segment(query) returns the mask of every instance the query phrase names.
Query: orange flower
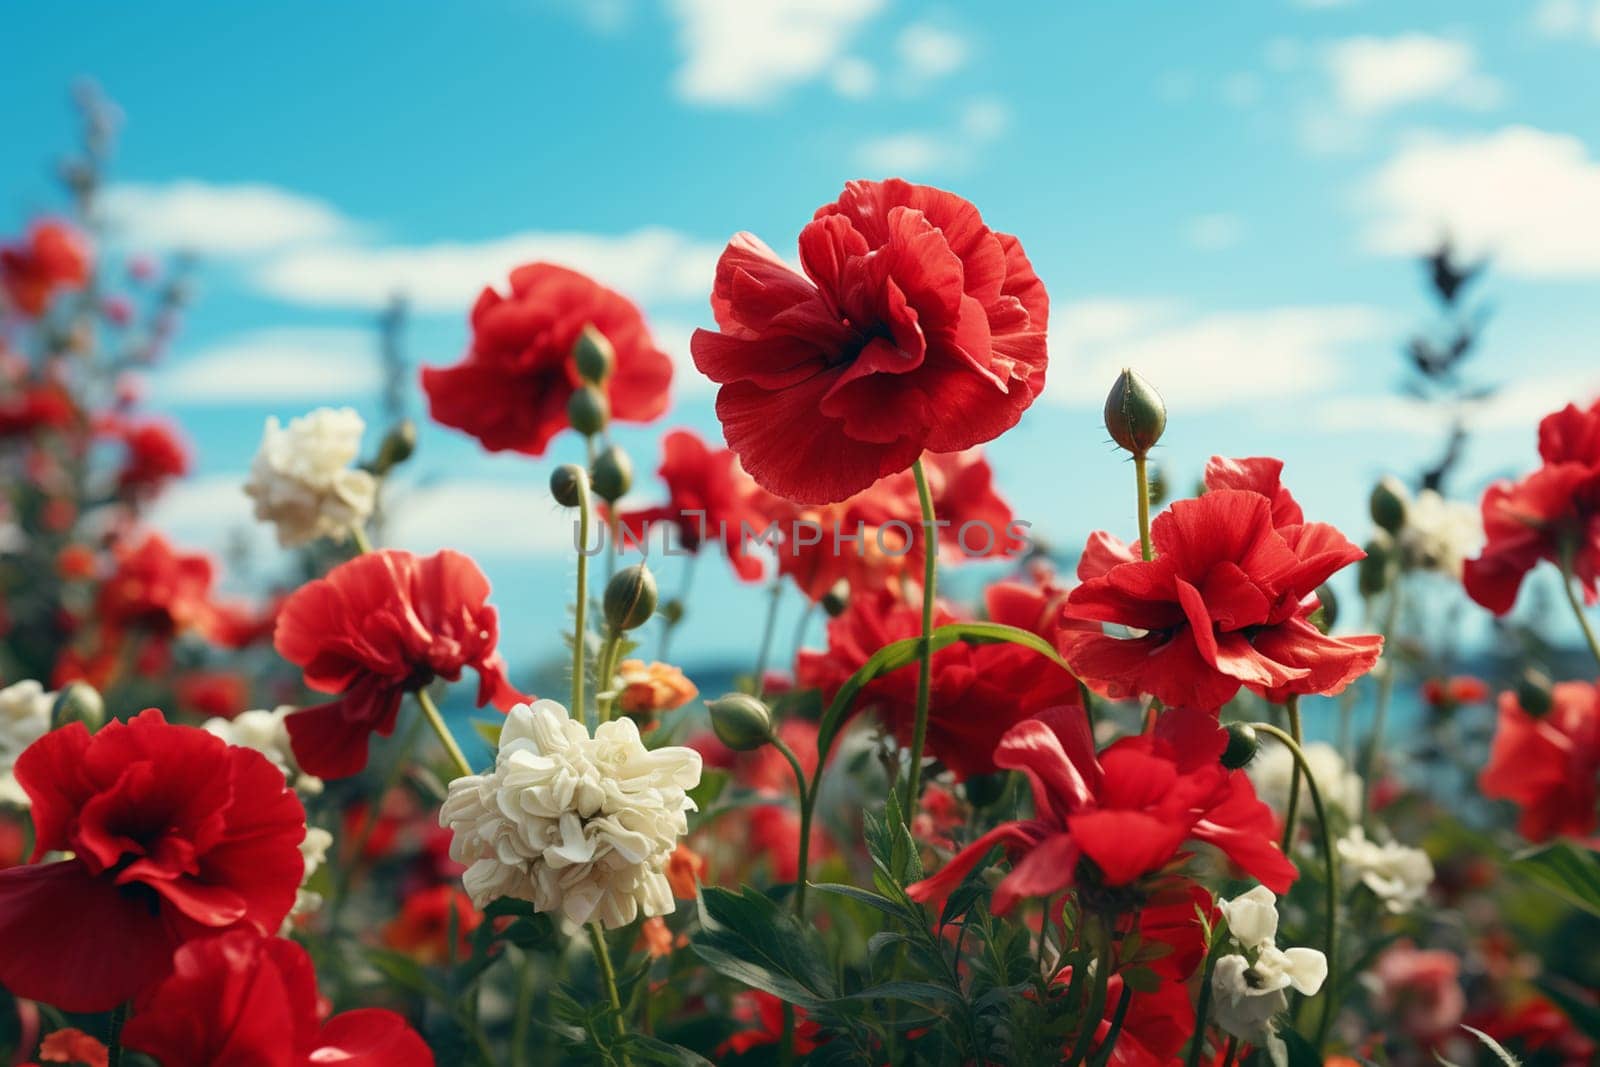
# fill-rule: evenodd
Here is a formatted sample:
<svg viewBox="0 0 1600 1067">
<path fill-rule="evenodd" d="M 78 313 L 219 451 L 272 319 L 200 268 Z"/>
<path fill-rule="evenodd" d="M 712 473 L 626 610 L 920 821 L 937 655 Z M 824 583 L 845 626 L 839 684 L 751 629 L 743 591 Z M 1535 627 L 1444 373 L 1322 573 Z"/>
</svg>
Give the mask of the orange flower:
<svg viewBox="0 0 1600 1067">
<path fill-rule="evenodd" d="M 666 875 L 674 897 L 681 900 L 690 900 L 696 897 L 698 883 L 704 880 L 707 867 L 705 859 L 686 845 L 680 842 L 667 862 Z"/>
<path fill-rule="evenodd" d="M 470 933 L 482 922 L 482 916 L 475 910 L 466 894 L 456 886 L 442 885 L 411 894 L 404 902 L 400 915 L 385 927 L 383 937 L 388 947 L 407 954 L 425 964 L 441 963 L 450 956 L 449 931 L 451 909 L 455 911 L 457 934 L 456 957 L 463 959 L 471 953 Z"/>
<path fill-rule="evenodd" d="M 663 919 L 659 916 L 653 916 L 645 920 L 641 927 L 640 942 L 652 958 L 659 959 L 670 955 L 674 947 L 673 935 Z"/>
<path fill-rule="evenodd" d="M 39 1059 L 45 1063 L 82 1064 L 92 1067 L 107 1067 L 109 1056 L 108 1048 L 99 1040 L 83 1031 L 70 1027 L 57 1030 L 46 1036 L 40 1046 Z"/>
<path fill-rule="evenodd" d="M 640 660 L 624 660 L 617 671 L 622 685 L 618 706 L 622 712 L 641 720 L 639 724 L 642 731 L 655 727 L 654 717 L 658 713 L 677 709 L 696 697 L 699 689 L 677 668 L 660 662 L 646 663 Z"/>
<path fill-rule="evenodd" d="M 92 550 L 81 544 L 68 544 L 61 549 L 57 556 L 56 564 L 58 574 L 65 580 L 80 580 L 92 577 L 96 567 L 96 556 Z"/>
</svg>

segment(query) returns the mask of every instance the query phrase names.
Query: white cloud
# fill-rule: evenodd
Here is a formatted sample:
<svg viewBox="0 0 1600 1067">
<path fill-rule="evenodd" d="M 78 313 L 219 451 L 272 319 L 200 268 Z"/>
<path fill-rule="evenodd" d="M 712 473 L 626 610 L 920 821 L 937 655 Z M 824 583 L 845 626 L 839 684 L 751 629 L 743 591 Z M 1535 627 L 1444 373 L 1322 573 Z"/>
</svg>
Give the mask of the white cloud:
<svg viewBox="0 0 1600 1067">
<path fill-rule="evenodd" d="M 1354 115 L 1375 116 L 1419 101 L 1440 100 L 1462 106 L 1480 109 L 1496 106 L 1503 94 L 1501 84 L 1477 70 L 1477 56 L 1470 43 L 1416 32 L 1387 38 L 1368 36 L 1350 38 L 1333 43 L 1327 51 L 1326 61 L 1336 100 L 1343 110 Z"/>
<path fill-rule="evenodd" d="M 1249 72 L 1236 72 L 1227 76 L 1222 83 L 1222 93 L 1224 101 L 1232 107 L 1247 108 L 1261 101 L 1263 90 L 1260 78 L 1256 74 Z"/>
<path fill-rule="evenodd" d="M 1133 368 L 1150 380 L 1172 407 L 1190 411 L 1224 409 L 1263 398 L 1313 394 L 1338 383 L 1344 349 L 1384 334 L 1385 317 L 1370 307 L 1350 305 L 1286 307 L 1238 311 L 1186 312 L 1169 302 L 1099 300 L 1066 305 L 1050 330 L 1053 359 L 1069 364 L 1072 371 L 1049 378 L 1046 390 L 1057 402 L 1074 407 L 1102 404 L 1105 390 L 1124 366 Z"/>
<path fill-rule="evenodd" d="M 1586 39 L 1600 44 L 1600 0 L 1545 0 L 1534 9 L 1533 24 L 1536 30 L 1547 36 L 1568 39 Z"/>
<path fill-rule="evenodd" d="M 670 9 L 678 21 L 680 43 L 686 58 L 676 77 L 676 90 L 682 97 L 695 103 L 728 106 L 754 106 L 769 102 L 784 91 L 826 73 L 847 45 L 860 25 L 882 8 L 883 0 L 671 0 Z"/>
<path fill-rule="evenodd" d="M 253 515 L 253 504 L 243 491 L 246 473 L 193 477 L 176 482 L 159 496 L 143 519 L 147 525 L 166 534 L 173 542 L 186 548 L 221 554 L 242 537 L 252 559 L 269 560 L 281 551 L 267 526 L 256 521 Z"/>
<path fill-rule="evenodd" d="M 1415 255 L 1448 233 L 1471 252 L 1492 254 L 1497 270 L 1529 277 L 1588 277 L 1600 275 L 1600 163 L 1577 137 L 1514 125 L 1486 135 L 1453 140 L 1426 137 L 1402 149 L 1376 172 L 1361 196 L 1375 215 L 1363 234 L 1366 247 L 1384 254 Z"/>
<path fill-rule="evenodd" d="M 217 184 L 190 179 L 158 184 L 120 184 L 107 189 L 103 203 L 108 222 L 123 239 L 136 248 L 185 251 L 220 257 L 258 254 L 293 245 L 336 238 L 349 233 L 351 226 L 334 208 L 322 201 L 263 183 Z"/>
<path fill-rule="evenodd" d="M 1009 108 L 997 98 L 986 97 L 970 101 L 955 116 L 955 128 L 949 131 L 915 130 L 897 132 L 870 139 L 857 148 L 857 162 L 863 169 L 876 175 L 920 176 L 932 171 L 959 169 L 968 165 L 979 150 L 1004 135 L 1012 123 Z"/>
<path fill-rule="evenodd" d="M 906 27 L 896 39 L 896 50 L 909 76 L 918 80 L 934 79 L 946 76 L 960 69 L 969 59 L 968 43 L 959 34 L 931 23 L 921 22 Z"/>
<path fill-rule="evenodd" d="M 1243 232 L 1242 224 L 1237 216 L 1227 213 L 1211 213 L 1198 216 L 1189 221 L 1186 237 L 1194 247 L 1207 251 L 1220 251 L 1237 245 Z"/>
<path fill-rule="evenodd" d="M 402 487 L 393 496 L 385 533 L 386 544 L 420 553 L 453 548 L 479 558 L 571 555 L 574 550 L 573 513 L 556 505 L 542 484 L 471 479 Z"/>
<path fill-rule="evenodd" d="M 1473 406 L 1469 424 L 1476 430 L 1526 429 L 1530 431 L 1546 415 L 1570 403 L 1587 404 L 1600 396 L 1600 371 L 1582 370 L 1547 374 L 1516 380 Z M 1364 432 L 1378 429 L 1436 438 L 1447 432 L 1452 416 L 1445 408 L 1400 395 L 1387 394 L 1374 396 L 1349 396 L 1329 398 L 1317 407 L 1314 414 L 1316 428 L 1327 431 Z"/>
<path fill-rule="evenodd" d="M 834 64 L 829 75 L 830 84 L 836 93 L 848 99 L 862 99 L 870 96 L 877 86 L 877 72 L 871 64 L 857 57 L 844 57 Z"/>
<path fill-rule="evenodd" d="M 703 243 L 664 227 L 647 227 L 616 236 L 571 232 L 525 232 L 482 242 L 445 242 L 412 246 L 332 245 L 291 250 L 262 265 L 255 276 L 259 285 L 270 294 L 295 303 L 319 306 L 380 307 L 396 292 L 404 293 L 419 312 L 465 311 L 485 285 L 501 285 L 512 266 L 545 259 L 580 270 L 642 302 L 705 299 L 722 246 Z"/>
<path fill-rule="evenodd" d="M 710 396 L 716 389 L 716 384 L 700 373 L 693 363 L 690 340 L 696 328 L 694 324 L 671 318 L 651 318 L 650 323 L 651 333 L 657 345 L 672 358 L 674 366 L 672 385 L 675 396 L 682 398 L 694 396 Z"/>
<path fill-rule="evenodd" d="M 375 395 L 380 383 L 375 333 L 356 329 L 312 328 L 284 328 L 253 332 L 227 340 L 193 356 L 170 363 L 160 373 L 157 390 L 168 402 L 187 405 L 353 402 Z"/>
</svg>

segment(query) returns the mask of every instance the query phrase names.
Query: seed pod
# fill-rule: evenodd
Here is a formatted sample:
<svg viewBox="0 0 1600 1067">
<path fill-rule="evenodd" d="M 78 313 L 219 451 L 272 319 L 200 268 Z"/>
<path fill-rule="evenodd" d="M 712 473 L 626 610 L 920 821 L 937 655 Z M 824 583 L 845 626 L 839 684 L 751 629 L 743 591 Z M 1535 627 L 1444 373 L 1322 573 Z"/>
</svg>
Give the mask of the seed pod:
<svg viewBox="0 0 1600 1067">
<path fill-rule="evenodd" d="M 568 402 L 568 418 L 572 427 L 580 433 L 589 436 L 599 433 L 605 428 L 609 419 L 609 404 L 604 392 L 592 385 L 584 385 L 573 391 Z"/>
<path fill-rule="evenodd" d="M 713 730 L 720 741 L 729 748 L 739 752 L 751 751 L 769 743 L 774 735 L 771 712 L 765 703 L 752 695 L 740 693 L 730 693 L 708 704 Z"/>
<path fill-rule="evenodd" d="M 607 584 L 603 596 L 603 612 L 608 625 L 618 632 L 635 629 L 650 619 L 655 611 L 658 600 L 657 586 L 654 577 L 644 564 L 635 564 L 618 571 Z"/>
<path fill-rule="evenodd" d="M 1407 515 L 1409 494 L 1403 483 L 1393 476 L 1385 475 L 1375 486 L 1369 499 L 1369 508 L 1374 524 L 1391 534 L 1397 534 L 1404 527 Z"/>
<path fill-rule="evenodd" d="M 1158 392 L 1148 381 L 1130 369 L 1124 368 L 1107 396 L 1104 411 L 1105 424 L 1113 442 L 1136 456 L 1143 456 L 1160 440 L 1166 424 L 1166 409 Z"/>
<path fill-rule="evenodd" d="M 553 470 L 550 479 L 550 490 L 557 503 L 564 507 L 577 507 L 581 502 L 581 489 L 587 483 L 588 473 L 581 467 L 574 464 L 565 464 Z"/>
<path fill-rule="evenodd" d="M 1325 583 L 1316 590 L 1319 606 L 1310 617 L 1310 621 L 1324 634 L 1329 634 L 1337 623 L 1339 604 L 1333 588 Z"/>
<path fill-rule="evenodd" d="M 1549 712 L 1553 704 L 1553 685 L 1547 674 L 1535 668 L 1530 668 L 1524 672 L 1516 687 L 1516 694 L 1519 705 L 1529 716 L 1541 717 Z"/>
<path fill-rule="evenodd" d="M 626 494 L 631 486 L 633 470 L 630 458 L 620 447 L 613 445 L 602 451 L 596 458 L 590 471 L 592 484 L 596 493 L 608 502 L 614 502 Z"/>
<path fill-rule="evenodd" d="M 52 711 L 54 721 L 57 726 L 80 721 L 92 731 L 96 730 L 105 722 L 105 706 L 101 694 L 90 684 L 81 680 L 71 682 L 58 692 Z"/>
<path fill-rule="evenodd" d="M 373 472 L 381 478 L 395 467 L 407 461 L 415 452 L 417 441 L 417 427 L 411 419 L 403 419 L 386 434 L 380 445 L 377 456 L 373 464 Z"/>
<path fill-rule="evenodd" d="M 573 346 L 573 357 L 579 374 L 587 383 L 604 384 L 611 374 L 615 364 L 614 348 L 607 337 L 592 324 L 586 324 Z"/>
<path fill-rule="evenodd" d="M 1244 767 L 1253 759 L 1259 748 L 1259 741 L 1257 733 L 1251 725 L 1244 723 L 1229 723 L 1227 727 L 1228 740 L 1227 745 L 1221 757 L 1221 762 L 1224 767 L 1236 770 Z"/>
</svg>

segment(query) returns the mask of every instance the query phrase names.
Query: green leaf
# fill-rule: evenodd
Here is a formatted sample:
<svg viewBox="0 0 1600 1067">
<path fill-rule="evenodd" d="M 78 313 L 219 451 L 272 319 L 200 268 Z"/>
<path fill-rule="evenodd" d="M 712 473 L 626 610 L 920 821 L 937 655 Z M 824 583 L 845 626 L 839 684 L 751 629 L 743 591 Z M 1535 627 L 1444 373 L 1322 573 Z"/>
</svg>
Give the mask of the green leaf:
<svg viewBox="0 0 1600 1067">
<path fill-rule="evenodd" d="M 701 781 L 686 796 L 696 804 L 697 811 L 705 812 L 721 796 L 731 779 L 730 773 L 725 770 L 706 768 L 702 771 Z"/>
<path fill-rule="evenodd" d="M 952 1007 L 960 1008 L 965 1004 L 960 993 L 946 986 L 926 982 L 906 981 L 889 981 L 849 995 L 844 999 L 853 1000 L 874 1000 L 883 999 L 909 1002 L 939 1012 Z"/>
<path fill-rule="evenodd" d="M 721 974 L 805 1008 L 814 1009 L 835 998 L 837 989 L 814 928 L 804 924 L 763 894 L 746 886 L 738 893 L 716 887 L 704 887 L 699 898 L 701 930 L 695 935 L 691 948 L 707 965 Z"/>
<path fill-rule="evenodd" d="M 1559 896 L 1571 904 L 1600 918 L 1600 854 L 1565 842 L 1561 842 L 1522 852 L 1513 857 L 1508 865 L 1509 869 Z"/>
<path fill-rule="evenodd" d="M 1471 1026 L 1463 1024 L 1462 1028 L 1477 1038 L 1488 1050 L 1496 1055 L 1500 1061 L 1510 1067 L 1521 1067 L 1520 1061 L 1491 1036 Z"/>
<path fill-rule="evenodd" d="M 811 887 L 819 891 L 849 898 L 890 916 L 903 920 L 907 918 L 906 909 L 898 902 L 882 895 L 852 885 L 837 883 L 811 883 Z"/>
<path fill-rule="evenodd" d="M 1600 1008 L 1578 997 L 1559 984 L 1548 979 L 1541 979 L 1536 982 L 1540 990 L 1566 1015 L 1576 1028 L 1590 1038 L 1600 1039 Z"/>
<path fill-rule="evenodd" d="M 711 1062 L 691 1050 L 652 1036 L 630 1032 L 619 1047 L 630 1055 L 634 1063 L 657 1064 L 666 1067 L 712 1067 Z"/>
<path fill-rule="evenodd" d="M 474 719 L 470 722 L 473 728 L 487 743 L 492 751 L 497 750 L 503 727 L 503 720 L 480 720 Z"/>
</svg>

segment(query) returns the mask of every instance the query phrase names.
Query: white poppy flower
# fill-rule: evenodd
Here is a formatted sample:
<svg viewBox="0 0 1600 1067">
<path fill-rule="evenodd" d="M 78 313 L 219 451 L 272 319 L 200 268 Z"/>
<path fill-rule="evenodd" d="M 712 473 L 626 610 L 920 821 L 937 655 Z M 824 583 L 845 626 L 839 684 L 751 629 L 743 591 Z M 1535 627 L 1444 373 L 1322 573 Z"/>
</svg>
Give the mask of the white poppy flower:
<svg viewBox="0 0 1600 1067">
<path fill-rule="evenodd" d="M 514 707 L 506 717 L 493 770 L 452 780 L 439 819 L 452 832 L 451 857 L 468 867 L 463 879 L 467 892 L 479 908 L 502 896 L 530 900 L 539 911 L 557 912 L 575 923 L 598 921 L 609 929 L 625 925 L 642 913 L 648 917 L 673 912 L 675 905 L 664 871 L 680 837 L 687 832 L 687 813 L 696 809 L 686 793 L 701 780 L 701 756 L 685 747 L 645 749 L 635 724 L 627 717 L 599 725 L 594 737 L 557 702 L 544 700 Z"/>
<path fill-rule="evenodd" d="M 50 730 L 52 711 L 56 694 L 45 690 L 39 681 L 24 679 L 0 690 L 0 803 L 22 808 L 29 807 L 29 798 L 13 776 L 13 765 L 24 750 Z"/>
<path fill-rule="evenodd" d="M 1227 920 L 1230 936 L 1243 947 L 1251 949 L 1275 943 L 1278 924 L 1275 895 L 1264 886 L 1258 885 L 1246 893 L 1231 900 L 1219 900 L 1218 905 Z"/>
<path fill-rule="evenodd" d="M 1212 974 L 1212 1021 L 1225 1032 L 1255 1044 L 1264 1044 L 1273 1032 L 1273 1018 L 1287 1008 L 1287 999 L 1282 986 L 1269 989 L 1262 987 L 1248 960 L 1241 955 L 1231 954 L 1218 958 Z"/>
<path fill-rule="evenodd" d="M 295 903 L 281 925 L 278 935 L 288 937 L 293 928 L 295 918 L 319 910 L 323 903 L 322 895 L 305 888 L 315 873 L 326 860 L 326 853 L 333 840 L 331 833 L 325 829 L 308 826 L 300 847 L 303 864 L 303 873 L 300 886 L 297 890 Z"/>
<path fill-rule="evenodd" d="M 1302 747 L 1313 778 L 1326 805 L 1352 814 L 1360 810 L 1363 785 L 1361 777 L 1351 770 L 1335 747 L 1325 742 L 1311 742 Z M 1281 815 L 1286 811 L 1294 762 L 1288 747 L 1276 744 L 1263 744 L 1259 754 L 1246 768 L 1260 798 Z M 1301 784 L 1300 808 L 1303 813 L 1309 811 L 1311 805 L 1309 792 L 1303 780 Z"/>
<path fill-rule="evenodd" d="M 1367 839 L 1361 827 L 1355 825 L 1337 844 L 1343 873 L 1353 882 L 1358 880 L 1374 893 L 1391 913 L 1404 913 L 1423 900 L 1434 877 L 1434 868 L 1426 852 L 1391 842 L 1380 844 Z"/>
<path fill-rule="evenodd" d="M 289 785 L 303 795 L 319 794 L 324 786 L 320 778 L 302 773 L 294 758 L 285 720 L 288 715 L 296 710 L 293 706 L 284 705 L 272 710 L 248 710 L 231 719 L 213 717 L 203 723 L 202 728 L 230 744 L 252 749 L 264 755 L 284 776 Z"/>
<path fill-rule="evenodd" d="M 254 500 L 256 518 L 275 524 L 279 544 L 288 547 L 303 545 L 323 536 L 342 543 L 352 529 L 368 520 L 376 504 L 377 481 L 371 473 L 351 467 L 359 452 L 365 423 L 352 408 L 321 408 L 291 420 L 285 429 L 275 417 L 269 417 L 244 490 Z"/>
</svg>

